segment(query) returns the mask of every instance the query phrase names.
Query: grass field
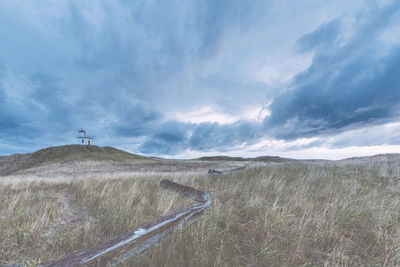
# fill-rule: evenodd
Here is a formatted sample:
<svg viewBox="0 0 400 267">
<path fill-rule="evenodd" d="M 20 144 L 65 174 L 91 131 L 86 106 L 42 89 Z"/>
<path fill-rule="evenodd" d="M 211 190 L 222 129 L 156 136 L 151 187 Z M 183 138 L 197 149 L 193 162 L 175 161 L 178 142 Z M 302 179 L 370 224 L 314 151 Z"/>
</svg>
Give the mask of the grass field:
<svg viewBox="0 0 400 267">
<path fill-rule="evenodd" d="M 397 154 L 363 159 L 355 159 L 335 162 L 323 161 L 306 162 L 297 161 L 274 164 L 249 163 L 245 171 L 199 180 L 206 172 L 209 167 L 229 169 L 233 166 L 244 166 L 244 162 L 168 161 L 158 164 L 142 162 L 138 165 L 120 165 L 110 162 L 90 162 L 54 163 L 0 177 L 0 264 L 17 263 L 33 266 L 61 257 L 73 251 L 84 249 L 133 229 L 166 213 L 191 203 L 188 199 L 177 194 L 162 190 L 159 186 L 160 179 L 169 179 L 211 193 L 211 209 L 196 222 L 176 231 L 147 253 L 121 265 L 154 266 L 336 266 L 400 266 L 400 158 Z"/>
</svg>

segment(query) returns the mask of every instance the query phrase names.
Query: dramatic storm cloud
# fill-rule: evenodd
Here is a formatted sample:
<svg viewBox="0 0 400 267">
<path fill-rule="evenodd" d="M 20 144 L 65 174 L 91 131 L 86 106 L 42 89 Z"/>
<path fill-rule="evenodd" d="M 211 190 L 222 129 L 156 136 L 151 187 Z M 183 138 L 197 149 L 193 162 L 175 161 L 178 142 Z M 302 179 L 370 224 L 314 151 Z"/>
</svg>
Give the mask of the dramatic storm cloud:
<svg viewBox="0 0 400 267">
<path fill-rule="evenodd" d="M 400 110 L 400 6 L 397 1 L 332 1 L 325 3 L 318 1 L 120 1 L 46 1 L 36 2 L 20 0 L 0 2 L 0 155 L 30 151 L 47 146 L 75 143 L 77 130 L 82 128 L 95 137 L 94 144 L 115 146 L 132 152 L 152 155 L 187 157 L 221 153 L 241 156 L 273 154 L 300 157 L 314 157 L 317 149 L 332 150 L 324 156 L 330 158 L 340 157 L 336 150 L 358 147 L 366 153 L 383 152 L 395 152 L 400 144 L 399 128 Z"/>
<path fill-rule="evenodd" d="M 272 131 L 277 136 L 285 138 L 294 138 L 317 134 L 334 129 L 340 129 L 351 124 L 362 123 L 375 124 L 387 120 L 397 120 L 399 116 L 400 94 L 400 43 L 387 44 L 384 34 L 394 34 L 385 31 L 395 28 L 399 31 L 400 4 L 396 3 L 380 9 L 374 6 L 360 13 L 355 24 L 356 30 L 351 37 L 342 44 L 336 39 L 340 38 L 339 25 L 337 20 L 319 26 L 315 31 L 300 38 L 296 44 L 301 52 L 316 50 L 310 67 L 294 77 L 291 89 L 275 98 L 271 106 L 271 116 L 265 119 L 267 128 L 277 128 Z"/>
</svg>

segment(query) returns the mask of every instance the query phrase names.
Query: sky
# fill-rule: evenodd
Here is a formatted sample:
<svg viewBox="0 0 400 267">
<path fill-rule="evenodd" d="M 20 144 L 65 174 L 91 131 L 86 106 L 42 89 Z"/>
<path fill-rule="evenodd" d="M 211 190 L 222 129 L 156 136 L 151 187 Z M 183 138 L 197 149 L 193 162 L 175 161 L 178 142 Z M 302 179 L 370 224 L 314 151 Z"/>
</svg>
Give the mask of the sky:
<svg viewBox="0 0 400 267">
<path fill-rule="evenodd" d="M 133 153 L 171 158 L 190 158 L 212 155 L 225 155 L 249 157 L 272 155 L 287 157 L 337 159 L 386 153 L 400 153 L 400 1 L 346 0 L 319 1 L 257 0 L 203 0 L 199 1 L 129 0 L 5 0 L 0 2 L 0 155 L 31 152 L 45 147 L 77 143 L 78 130 L 82 128 L 94 139 L 93 144 L 119 148 Z"/>
</svg>

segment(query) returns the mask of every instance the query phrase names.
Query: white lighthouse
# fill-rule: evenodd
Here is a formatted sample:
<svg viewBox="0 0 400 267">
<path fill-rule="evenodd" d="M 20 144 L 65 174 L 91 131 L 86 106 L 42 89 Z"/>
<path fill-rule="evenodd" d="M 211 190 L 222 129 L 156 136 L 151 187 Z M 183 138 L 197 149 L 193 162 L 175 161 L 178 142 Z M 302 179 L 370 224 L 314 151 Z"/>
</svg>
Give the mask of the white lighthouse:
<svg viewBox="0 0 400 267">
<path fill-rule="evenodd" d="M 80 129 L 78 132 L 78 143 L 84 145 L 90 145 L 92 142 L 93 138 L 91 137 L 86 136 L 86 131 L 84 129 Z"/>
</svg>

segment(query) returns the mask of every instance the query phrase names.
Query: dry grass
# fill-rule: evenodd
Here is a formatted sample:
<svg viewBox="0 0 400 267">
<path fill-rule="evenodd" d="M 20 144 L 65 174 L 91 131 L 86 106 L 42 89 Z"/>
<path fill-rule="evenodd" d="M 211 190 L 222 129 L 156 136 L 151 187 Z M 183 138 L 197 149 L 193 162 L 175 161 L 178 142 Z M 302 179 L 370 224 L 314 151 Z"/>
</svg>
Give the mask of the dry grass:
<svg viewBox="0 0 400 267">
<path fill-rule="evenodd" d="M 159 173 L 156 165 L 153 170 L 145 173 L 123 171 L 122 175 L 106 173 L 95 179 L 88 174 L 76 174 L 74 179 L 67 179 L 65 174 L 52 178 L 53 172 L 48 172 L 47 176 L 42 173 L 39 180 L 24 175 L 0 178 L 0 252 L 0 264 L 17 262 L 33 266 L 91 246 L 116 235 L 123 233 L 189 203 L 188 199 L 160 189 L 158 184 L 161 179 L 170 179 L 209 192 L 212 200 L 211 209 L 201 220 L 175 232 L 150 252 L 140 257 L 133 258 L 127 265 L 157 266 L 161 265 L 176 266 L 354 266 L 364 265 L 389 266 L 400 266 L 400 166 L 398 157 L 334 162 L 292 162 L 254 167 L 242 172 L 234 173 L 196 182 L 201 172 L 192 172 L 190 168 L 172 173 Z"/>
<path fill-rule="evenodd" d="M 0 187 L 0 198 L 6 200 L 0 203 L 0 263 L 20 262 L 29 265 L 36 265 L 65 255 L 73 251 L 83 249 L 133 229 L 170 211 L 187 204 L 188 200 L 176 194 L 169 194 L 158 187 L 159 180 L 166 178 L 176 180 L 183 179 L 177 175 L 159 176 L 139 176 L 111 179 L 103 179 L 51 180 L 38 182 L 26 181 L 18 183 L 7 183 Z"/>
</svg>

